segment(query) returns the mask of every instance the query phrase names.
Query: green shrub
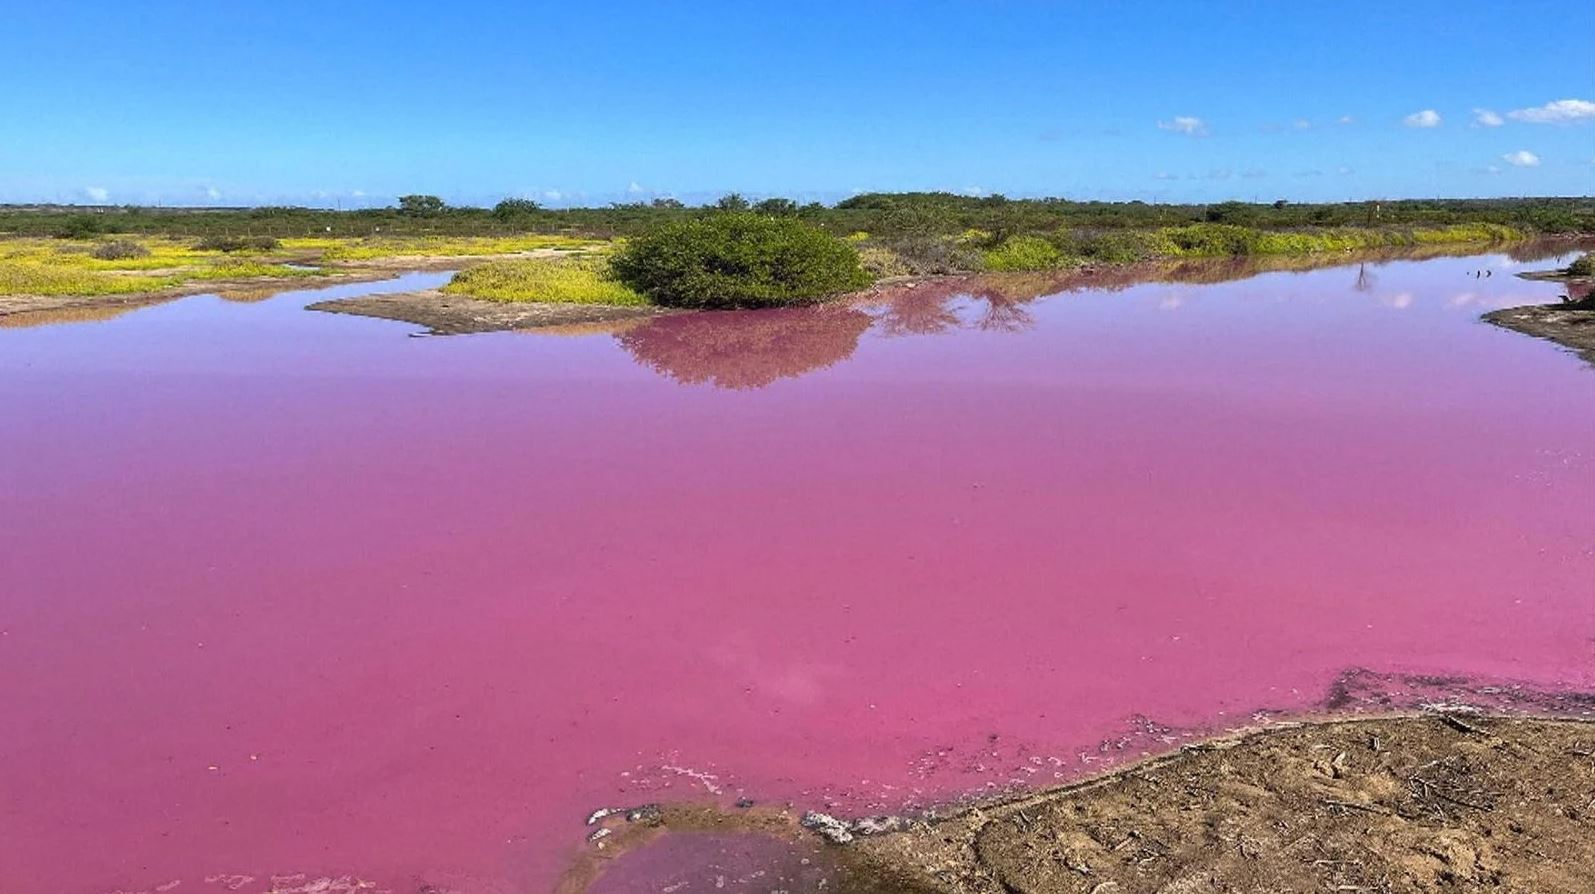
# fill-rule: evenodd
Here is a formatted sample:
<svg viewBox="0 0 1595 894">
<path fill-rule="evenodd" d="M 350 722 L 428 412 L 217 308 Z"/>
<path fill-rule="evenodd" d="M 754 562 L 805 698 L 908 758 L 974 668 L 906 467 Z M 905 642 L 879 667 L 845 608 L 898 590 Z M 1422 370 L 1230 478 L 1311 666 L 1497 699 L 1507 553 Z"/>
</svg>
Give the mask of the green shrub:
<svg viewBox="0 0 1595 894">
<path fill-rule="evenodd" d="M 914 271 L 905 259 L 889 248 L 876 245 L 865 245 L 858 248 L 860 264 L 869 275 L 876 280 L 914 275 Z"/>
<path fill-rule="evenodd" d="M 1165 228 L 1162 232 L 1174 246 L 1179 255 L 1192 256 L 1211 256 L 1244 255 L 1254 253 L 1259 235 L 1258 231 L 1238 226 L 1223 224 L 1199 223 L 1180 227 Z"/>
<path fill-rule="evenodd" d="M 489 262 L 461 270 L 442 291 L 493 301 L 567 303 L 617 305 L 644 305 L 648 303 L 645 298 L 612 278 L 606 263 L 600 259 L 585 257 L 510 259 Z"/>
<path fill-rule="evenodd" d="M 228 253 L 243 251 L 271 251 L 279 248 L 279 242 L 276 238 L 268 236 L 238 236 L 216 235 L 204 237 L 194 244 L 194 249 L 202 251 L 217 251 Z"/>
<path fill-rule="evenodd" d="M 431 217 L 442 213 L 447 206 L 442 199 L 434 195 L 420 194 L 411 194 L 399 197 L 398 214 L 410 217 Z"/>
<path fill-rule="evenodd" d="M 522 198 L 506 198 L 495 205 L 492 211 L 494 217 L 501 220 L 509 220 L 534 214 L 540 210 L 540 205 L 534 200 Z"/>
<path fill-rule="evenodd" d="M 931 235 L 905 235 L 887 241 L 881 246 L 893 254 L 905 266 L 907 275 L 943 275 L 978 271 L 984 267 L 980 251 L 972 245 L 951 238 Z"/>
<path fill-rule="evenodd" d="M 983 265 L 986 270 L 997 271 L 1032 271 L 1053 269 L 1060 266 L 1064 260 L 1064 254 L 1051 242 L 1038 236 L 1015 236 L 1007 239 L 998 246 L 983 253 Z"/>
<path fill-rule="evenodd" d="M 1579 277 L 1595 277 L 1595 253 L 1586 253 L 1571 263 L 1566 270 L 1568 275 Z"/>
<path fill-rule="evenodd" d="M 89 215 L 75 215 L 64 221 L 54 232 L 55 238 L 68 239 L 90 239 L 106 231 L 101 218 Z"/>
<path fill-rule="evenodd" d="M 151 254 L 150 249 L 140 243 L 129 240 L 115 240 L 97 245 L 90 252 L 92 257 L 101 260 L 123 260 L 146 257 Z"/>
<path fill-rule="evenodd" d="M 1067 255 L 1074 255 L 1086 260 L 1109 264 L 1125 264 L 1172 256 L 1178 253 L 1177 246 L 1160 230 L 1104 230 L 1100 231 L 1075 231 L 1058 237 L 1059 248 Z"/>
<path fill-rule="evenodd" d="M 661 223 L 623 245 L 614 255 L 610 264 L 617 279 L 656 303 L 667 306 L 709 308 L 773 306 L 807 303 L 870 284 L 870 276 L 862 269 L 854 247 L 801 220 L 787 217 L 767 217 L 745 212 L 721 212 L 699 218 Z"/>
</svg>

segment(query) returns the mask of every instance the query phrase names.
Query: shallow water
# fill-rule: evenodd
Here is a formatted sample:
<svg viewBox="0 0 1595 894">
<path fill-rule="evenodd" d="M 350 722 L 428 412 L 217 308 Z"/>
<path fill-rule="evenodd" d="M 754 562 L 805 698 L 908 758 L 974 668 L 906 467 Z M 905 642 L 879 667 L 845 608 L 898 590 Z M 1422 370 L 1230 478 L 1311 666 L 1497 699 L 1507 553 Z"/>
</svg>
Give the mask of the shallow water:
<svg viewBox="0 0 1595 894">
<path fill-rule="evenodd" d="M 1507 275 L 1528 265 L 1492 255 L 1274 274 L 1210 285 L 1157 283 L 1044 297 L 1045 282 L 970 295 L 936 283 L 849 308 L 665 318 L 586 334 L 411 338 L 408 325 L 302 311 L 329 293 L 290 293 L 247 304 L 200 296 L 97 320 L 0 330 L 0 891 L 87 891 L 424 891 L 546 891 L 581 850 L 590 809 L 665 799 L 788 801 L 848 814 L 894 810 L 1014 784 L 1050 785 L 1266 712 L 1303 712 L 1513 682 L 1551 691 L 1595 686 L 1595 371 L 1556 347 L 1477 322 L 1490 307 L 1554 300 L 1559 287 Z M 344 295 L 436 285 L 431 274 L 331 290 Z M 611 880 L 646 889 L 646 859 Z"/>
</svg>

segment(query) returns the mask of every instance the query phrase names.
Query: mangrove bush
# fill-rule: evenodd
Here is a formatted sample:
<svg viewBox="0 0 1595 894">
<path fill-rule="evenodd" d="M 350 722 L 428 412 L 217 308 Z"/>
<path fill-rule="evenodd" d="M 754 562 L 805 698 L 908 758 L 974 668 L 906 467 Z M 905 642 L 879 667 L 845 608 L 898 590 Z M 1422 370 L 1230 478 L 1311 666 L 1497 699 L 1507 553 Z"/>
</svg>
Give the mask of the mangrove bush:
<svg viewBox="0 0 1595 894">
<path fill-rule="evenodd" d="M 789 217 L 768 217 L 749 212 L 731 211 L 664 223 L 627 242 L 611 258 L 615 278 L 659 305 L 680 307 L 713 308 L 775 306 L 807 303 L 870 284 L 855 247 L 802 220 Z"/>
</svg>

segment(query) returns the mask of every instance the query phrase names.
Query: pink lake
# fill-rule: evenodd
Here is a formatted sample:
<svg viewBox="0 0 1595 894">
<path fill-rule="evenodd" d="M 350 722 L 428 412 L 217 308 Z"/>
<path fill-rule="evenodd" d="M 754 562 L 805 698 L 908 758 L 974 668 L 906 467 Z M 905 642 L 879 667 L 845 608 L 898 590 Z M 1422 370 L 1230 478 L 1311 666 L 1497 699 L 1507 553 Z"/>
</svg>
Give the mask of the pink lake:
<svg viewBox="0 0 1595 894">
<path fill-rule="evenodd" d="M 329 292 L 287 293 L 250 305 L 197 296 L 99 321 L 0 330 L 0 892 L 541 892 L 582 852 L 589 810 L 661 800 L 789 802 L 845 814 L 901 810 L 1017 784 L 1048 785 L 1255 718 L 1523 687 L 1525 703 L 1595 688 L 1595 369 L 1551 345 L 1478 322 L 1491 307 L 1555 300 L 1560 287 L 1510 275 L 1553 265 L 1493 254 L 1260 275 L 1211 285 L 1156 283 L 1011 301 L 934 284 L 850 308 L 666 318 L 614 333 L 413 338 L 410 325 L 303 311 Z M 431 274 L 330 291 L 345 295 L 437 284 Z"/>
</svg>

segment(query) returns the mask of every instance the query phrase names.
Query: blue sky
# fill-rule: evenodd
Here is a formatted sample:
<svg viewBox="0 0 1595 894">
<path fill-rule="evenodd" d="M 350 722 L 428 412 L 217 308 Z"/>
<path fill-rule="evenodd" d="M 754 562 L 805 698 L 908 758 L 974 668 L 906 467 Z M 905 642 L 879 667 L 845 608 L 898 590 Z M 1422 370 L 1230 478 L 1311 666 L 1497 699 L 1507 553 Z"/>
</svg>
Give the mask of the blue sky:
<svg viewBox="0 0 1595 894">
<path fill-rule="evenodd" d="M 859 0 L 852 2 L 478 2 L 198 3 L 68 0 L 14 4 L 5 17 L 8 66 L 0 97 L 0 201 L 381 206 L 402 192 L 434 192 L 455 203 L 489 204 L 511 194 L 555 204 L 597 204 L 671 194 L 693 202 L 729 191 L 833 201 L 858 191 L 928 189 L 1084 198 L 1184 201 L 1589 194 L 1595 191 L 1595 2 L 1467 2 L 1224 3 Z"/>
</svg>

